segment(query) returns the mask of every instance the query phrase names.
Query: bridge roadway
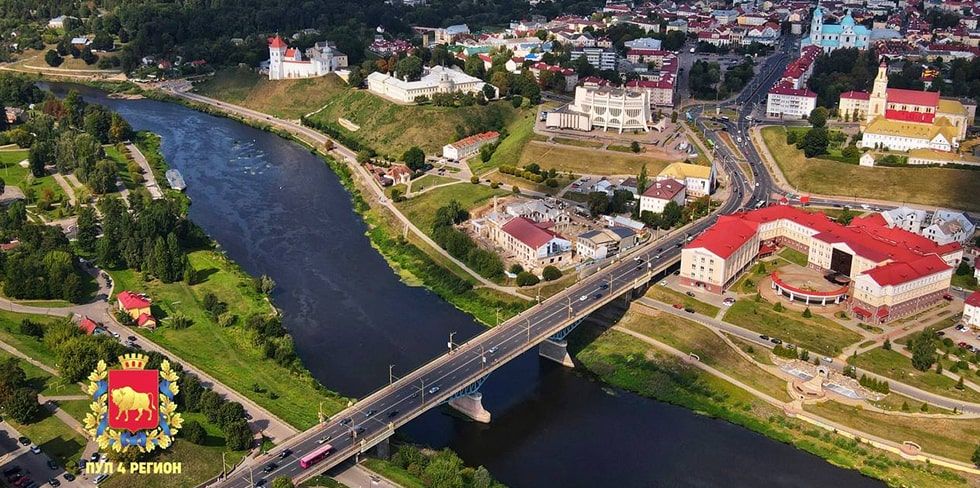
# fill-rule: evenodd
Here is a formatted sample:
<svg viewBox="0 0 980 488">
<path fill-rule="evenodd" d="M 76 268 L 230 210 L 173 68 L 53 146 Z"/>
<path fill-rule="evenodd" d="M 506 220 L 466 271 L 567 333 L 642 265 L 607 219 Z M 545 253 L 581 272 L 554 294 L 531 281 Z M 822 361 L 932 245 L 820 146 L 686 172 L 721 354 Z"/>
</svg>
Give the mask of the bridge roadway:
<svg viewBox="0 0 980 488">
<path fill-rule="evenodd" d="M 754 194 L 758 189 L 747 186 L 744 177 L 733 177 L 729 197 L 712 215 L 691 224 L 685 229 L 646 244 L 622 261 L 612 264 L 554 296 L 458 346 L 407 375 L 371 394 L 327 421 L 312 428 L 281 444 L 272 454 L 288 449 L 293 453 L 282 460 L 272 456 L 249 461 L 227 478 L 212 485 L 225 488 L 258 486 L 282 475 L 298 482 L 331 468 L 387 439 L 395 429 L 475 384 L 495 369 L 539 344 L 571 324 L 585 317 L 594 310 L 646 283 L 660 272 L 679 261 L 680 249 L 687 235 L 699 233 L 716 221 L 717 215 L 730 213 L 743 204 L 735 195 Z M 299 466 L 299 458 L 320 447 L 322 438 L 336 450 L 325 459 L 306 471 Z M 732 157 L 720 161 L 727 172 L 740 172 Z M 278 465 L 268 473 L 262 469 L 272 461 Z M 644 259 L 641 264 L 634 257 Z"/>
</svg>

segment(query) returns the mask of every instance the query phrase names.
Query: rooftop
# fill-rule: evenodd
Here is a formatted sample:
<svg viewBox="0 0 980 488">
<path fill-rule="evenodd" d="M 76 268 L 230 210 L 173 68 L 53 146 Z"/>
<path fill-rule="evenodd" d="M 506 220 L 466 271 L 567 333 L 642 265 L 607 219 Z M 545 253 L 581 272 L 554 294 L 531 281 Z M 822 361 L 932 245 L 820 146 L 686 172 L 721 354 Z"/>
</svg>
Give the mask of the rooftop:
<svg viewBox="0 0 980 488">
<path fill-rule="evenodd" d="M 501 227 L 502 230 L 524 244 L 534 249 L 539 248 L 555 238 L 560 236 L 554 232 L 545 228 L 550 226 L 550 222 L 545 222 L 537 223 L 523 217 L 515 217 Z"/>
</svg>

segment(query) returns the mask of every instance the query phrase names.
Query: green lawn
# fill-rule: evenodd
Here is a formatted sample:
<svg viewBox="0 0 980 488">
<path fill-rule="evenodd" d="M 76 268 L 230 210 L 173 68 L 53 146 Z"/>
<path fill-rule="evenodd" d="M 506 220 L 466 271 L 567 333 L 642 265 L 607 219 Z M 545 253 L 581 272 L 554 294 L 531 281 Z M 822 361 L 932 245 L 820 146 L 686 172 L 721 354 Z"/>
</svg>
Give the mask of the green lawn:
<svg viewBox="0 0 980 488">
<path fill-rule="evenodd" d="M 760 281 L 770 274 L 783 263 L 779 261 L 766 260 L 754 264 L 730 287 L 730 291 L 742 294 L 754 294 L 758 292 L 758 286 Z"/>
<path fill-rule="evenodd" d="M 959 275 L 954 273 L 951 282 L 951 286 L 957 286 L 969 290 L 975 290 L 979 289 L 977 281 L 972 274 L 964 275 Z"/>
<path fill-rule="evenodd" d="M 969 388 L 959 390 L 955 388 L 956 380 L 937 373 L 933 370 L 922 372 L 912 368 L 911 359 L 893 350 L 889 351 L 879 347 L 848 359 L 849 363 L 858 367 L 924 390 L 947 397 L 976 403 L 980 403 L 980 393 Z"/>
<path fill-rule="evenodd" d="M 860 335 L 828 319 L 815 315 L 809 319 L 804 319 L 800 312 L 787 310 L 780 312 L 773 311 L 773 305 L 765 301 L 757 302 L 750 299 L 744 299 L 736 302 L 725 314 L 724 320 L 739 326 L 786 341 L 808 350 L 827 355 L 836 356 L 847 346 L 861 339 Z"/>
<path fill-rule="evenodd" d="M 128 161 L 125 154 L 121 152 L 113 145 L 105 145 L 104 150 L 107 157 L 115 163 L 117 172 L 119 178 L 127 189 L 132 190 L 138 186 L 133 176 L 129 170 Z"/>
<path fill-rule="evenodd" d="M 362 464 L 367 468 L 394 482 L 398 485 L 404 488 L 426 488 L 427 485 L 418 477 L 414 476 L 406 470 L 391 462 L 375 458 L 367 458 Z"/>
<path fill-rule="evenodd" d="M 779 256 L 794 264 L 798 265 L 802 267 L 806 267 L 808 262 L 808 256 L 801 252 L 791 248 L 786 247 L 778 253 Z"/>
<path fill-rule="evenodd" d="M 347 400 L 322 388 L 308 373 L 294 373 L 263 356 L 262 350 L 253 344 L 251 336 L 242 326 L 245 319 L 254 314 L 268 314 L 271 310 L 265 299 L 251 287 L 250 278 L 221 255 L 212 251 L 197 251 L 189 254 L 190 262 L 199 276 L 206 276 L 205 280 L 192 286 L 179 282 L 164 284 L 158 281 L 143 282 L 136 272 L 128 270 L 112 272 L 116 291 L 133 290 L 149 294 L 154 299 L 154 313 L 163 325 L 155 331 L 135 330 L 198 367 L 228 386 L 245 395 L 295 427 L 307 428 L 317 423 L 316 406 L 322 401 L 325 412 L 331 413 L 342 410 Z M 221 327 L 209 318 L 200 303 L 206 291 L 214 293 L 238 319 L 233 327 Z M 167 317 L 177 311 L 194 321 L 190 327 L 178 330 L 167 326 Z M 279 397 L 273 400 L 268 393 L 253 392 L 253 384 L 268 392 L 273 392 Z"/>
<path fill-rule="evenodd" d="M 620 321 L 620 325 L 669 345 L 681 351 L 696 354 L 702 363 L 709 365 L 739 380 L 776 399 L 787 401 L 791 399 L 787 391 L 787 382 L 765 371 L 740 355 L 727 343 L 708 329 L 694 322 L 665 313 L 655 316 L 634 312 L 630 312 Z"/>
<path fill-rule="evenodd" d="M 927 452 L 962 461 L 969 461 L 980 437 L 980 419 L 949 419 L 914 417 L 891 417 L 885 414 L 868 411 L 861 408 L 833 402 L 822 402 L 805 406 L 806 410 L 868 433 L 898 442 L 909 440 L 917 443 Z"/>
<path fill-rule="evenodd" d="M 418 192 L 424 189 L 439 185 L 450 183 L 459 182 L 458 179 L 435 175 L 427 174 L 412 181 L 411 186 L 411 190 L 414 192 Z"/>
<path fill-rule="evenodd" d="M 28 168 L 21 167 L 19 163 L 27 158 L 28 154 L 27 150 L 15 150 L 13 151 L 0 151 L 0 178 L 3 178 L 7 186 L 20 188 L 25 194 L 28 190 L 34 192 L 34 198 L 28 201 L 32 204 L 46 193 L 50 193 L 52 202 L 67 201 L 64 192 L 52 176 L 48 175 L 37 178 L 32 177 Z"/>
<path fill-rule="evenodd" d="M 345 83 L 334 75 L 316 78 L 272 81 L 250 69 L 231 68 L 219 71 L 207 80 L 195 85 L 195 92 L 232 103 L 248 107 L 258 111 L 289 119 L 297 119 L 322 107 L 328 100 L 346 87 Z"/>
<path fill-rule="evenodd" d="M 523 166 L 534 162 L 545 168 L 554 168 L 559 171 L 580 174 L 619 175 L 633 175 L 638 173 L 642 165 L 646 163 L 648 174 L 656 175 L 671 162 L 638 154 L 626 153 L 532 141 L 525 146 L 519 158 L 518 165 Z"/>
<path fill-rule="evenodd" d="M 114 475 L 101 485 L 111 488 L 127 488 L 136 486 L 150 488 L 192 488 L 221 473 L 222 466 L 222 452 L 226 453 L 225 462 L 230 465 L 237 463 L 246 453 L 242 451 L 228 451 L 224 446 L 223 433 L 206 419 L 202 414 L 183 412 L 184 422 L 195 420 L 203 425 L 208 436 L 204 445 L 198 445 L 181 438 L 179 433 L 178 438 L 169 448 L 151 456 L 153 461 L 170 462 L 179 462 L 183 465 L 181 475 L 163 476 L 153 476 L 125 474 Z"/>
<path fill-rule="evenodd" d="M 54 317 L 22 314 L 0 310 L 0 341 L 10 345 L 26 355 L 48 366 L 55 367 L 57 362 L 56 358 L 53 352 L 49 350 L 41 340 L 21 334 L 19 328 L 22 320 L 28 319 L 44 325 L 61 319 Z"/>
<path fill-rule="evenodd" d="M 719 307 L 706 303 L 691 297 L 681 292 L 680 292 L 658 284 L 650 287 L 646 294 L 647 297 L 663 302 L 671 304 L 681 303 L 686 307 L 690 307 L 698 313 L 711 317 L 715 317 L 719 311 Z"/>
<path fill-rule="evenodd" d="M 488 162 L 484 163 L 478 158 L 470 158 L 467 163 L 474 174 L 481 175 L 488 171 L 501 166 L 517 166 L 522 152 L 529 141 L 534 140 L 539 136 L 533 133 L 536 117 L 535 111 L 529 111 L 522 116 L 512 121 L 507 127 L 508 136 L 501 141 Z"/>
<path fill-rule="evenodd" d="M 604 144 L 600 142 L 572 138 L 560 137 L 556 136 L 552 138 L 553 142 L 564 145 L 568 145 L 572 146 L 590 148 L 601 148 Z"/>
<path fill-rule="evenodd" d="M 916 203 L 928 205 L 949 207 L 972 211 L 980 211 L 980 199 L 975 198 L 980 192 L 980 179 L 975 171 L 942 168 L 888 167 L 863 167 L 856 165 L 816 158 L 805 158 L 800 150 L 786 144 L 784 127 L 767 127 L 761 130 L 765 142 L 780 168 L 790 183 L 801 191 L 850 197 L 859 196 L 868 198 Z"/>
<path fill-rule="evenodd" d="M 495 190 L 483 185 L 476 185 L 468 183 L 438 188 L 397 204 L 398 208 L 404 213 L 406 217 L 424 232 L 428 233 L 431 229 L 437 209 L 448 204 L 451 200 L 457 200 L 465 209 L 471 209 L 487 201 L 494 195 L 503 195 L 510 192 L 502 190 Z"/>
</svg>

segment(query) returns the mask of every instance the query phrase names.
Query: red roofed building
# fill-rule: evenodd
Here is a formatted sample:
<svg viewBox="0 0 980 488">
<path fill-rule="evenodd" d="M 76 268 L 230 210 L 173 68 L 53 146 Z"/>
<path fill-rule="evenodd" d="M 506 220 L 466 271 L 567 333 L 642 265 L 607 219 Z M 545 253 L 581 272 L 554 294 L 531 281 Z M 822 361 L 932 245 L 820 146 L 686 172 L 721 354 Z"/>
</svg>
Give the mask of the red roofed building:
<svg viewBox="0 0 980 488">
<path fill-rule="evenodd" d="M 686 187 L 682 182 L 668 178 L 650 183 L 640 197 L 640 212 L 648 211 L 655 213 L 663 213 L 665 207 L 669 202 L 673 201 L 679 206 L 683 206 L 686 199 Z"/>
<path fill-rule="evenodd" d="M 144 316 L 152 320 L 152 327 L 156 327 L 156 320 L 152 318 L 151 307 L 151 300 L 144 295 L 135 293 L 127 290 L 120 292 L 117 296 L 117 305 L 119 310 L 125 312 L 133 321 L 146 323 Z"/>
<path fill-rule="evenodd" d="M 101 325 L 96 322 L 90 318 L 86 316 L 84 316 L 79 323 L 79 328 L 83 330 L 87 335 L 93 335 L 97 331 L 102 329 Z"/>
<path fill-rule="evenodd" d="M 974 328 L 980 328 L 980 291 L 975 291 L 967 297 L 964 304 L 963 319 L 964 323 Z"/>
<path fill-rule="evenodd" d="M 841 225 L 820 213 L 809 213 L 795 207 L 778 205 L 721 217 L 715 225 L 706 230 L 682 250 L 681 279 L 683 284 L 721 294 L 755 258 L 761 246 L 779 245 L 793 248 L 807 255 L 807 266 L 822 272 L 850 278 L 849 307 L 864 320 L 883 322 L 912 314 L 937 303 L 948 290 L 954 267 L 962 258 L 962 249 L 957 243 L 942 245 L 902 229 L 888 227 L 883 219 L 870 218 L 856 219 L 848 226 Z"/>
<path fill-rule="evenodd" d="M 769 90 L 766 105 L 767 116 L 772 118 L 805 119 L 816 108 L 817 94 L 805 88 L 793 88 L 791 81 L 782 81 Z"/>
<path fill-rule="evenodd" d="M 453 143 L 448 144 L 443 147 L 443 157 L 457 161 L 477 153 L 483 145 L 490 144 L 496 142 L 499 137 L 499 133 L 495 131 L 490 131 L 467 137 Z"/>
<path fill-rule="evenodd" d="M 557 264 L 563 262 L 570 257 L 571 243 L 552 229 L 554 224 L 550 221 L 536 222 L 523 217 L 515 217 L 508 220 L 503 224 L 490 229 L 489 237 L 496 244 L 504 250 L 503 256 L 518 261 L 527 268 L 533 269 L 542 266 Z"/>
</svg>

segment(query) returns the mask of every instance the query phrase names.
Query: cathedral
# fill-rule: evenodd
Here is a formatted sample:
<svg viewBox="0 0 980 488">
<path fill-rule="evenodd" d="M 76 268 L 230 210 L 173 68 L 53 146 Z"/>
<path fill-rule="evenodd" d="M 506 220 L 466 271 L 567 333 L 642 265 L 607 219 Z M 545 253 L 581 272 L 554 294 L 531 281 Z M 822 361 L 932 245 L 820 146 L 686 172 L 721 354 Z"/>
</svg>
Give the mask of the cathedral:
<svg viewBox="0 0 980 488">
<path fill-rule="evenodd" d="M 951 152 L 966 135 L 968 114 L 966 108 L 957 100 L 941 99 L 939 93 L 895 88 L 888 88 L 887 64 L 881 62 L 871 93 L 852 91 L 841 94 L 839 104 L 839 113 L 844 120 L 860 122 L 863 132 L 862 147 L 907 151 L 912 149 L 927 148 Z"/>
<path fill-rule="evenodd" d="M 270 57 L 268 74 L 270 80 L 275 80 L 295 78 L 305 78 L 323 76 L 331 72 L 347 67 L 347 56 L 336 49 L 333 44 L 325 41 L 316 43 L 313 48 L 307 49 L 305 60 L 299 49 L 289 47 L 280 36 L 276 35 L 269 42 Z"/>
<path fill-rule="evenodd" d="M 825 24 L 822 7 L 818 6 L 813 10 L 809 37 L 803 39 L 801 43 L 801 49 L 810 45 L 819 46 L 826 54 L 836 49 L 847 48 L 867 49 L 869 45 L 870 31 L 867 27 L 857 24 L 849 12 L 845 15 L 840 24 Z"/>
</svg>

